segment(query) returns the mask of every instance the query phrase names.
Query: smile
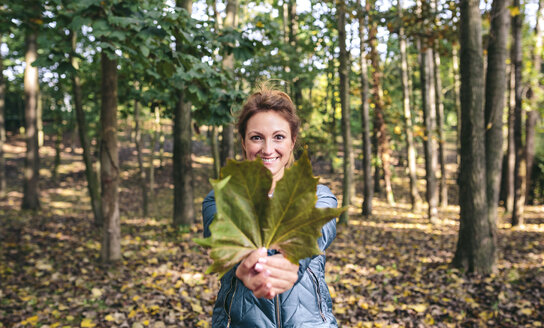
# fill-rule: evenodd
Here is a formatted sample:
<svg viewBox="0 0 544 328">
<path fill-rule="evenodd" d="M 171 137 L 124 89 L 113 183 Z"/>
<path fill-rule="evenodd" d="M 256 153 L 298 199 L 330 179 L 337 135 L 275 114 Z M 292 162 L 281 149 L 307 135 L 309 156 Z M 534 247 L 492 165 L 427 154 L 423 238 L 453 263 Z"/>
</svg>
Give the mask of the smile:
<svg viewBox="0 0 544 328">
<path fill-rule="evenodd" d="M 261 158 L 263 161 L 263 163 L 272 163 L 276 161 L 278 158 L 279 160 L 279 157 L 275 157 L 273 158 Z"/>
</svg>

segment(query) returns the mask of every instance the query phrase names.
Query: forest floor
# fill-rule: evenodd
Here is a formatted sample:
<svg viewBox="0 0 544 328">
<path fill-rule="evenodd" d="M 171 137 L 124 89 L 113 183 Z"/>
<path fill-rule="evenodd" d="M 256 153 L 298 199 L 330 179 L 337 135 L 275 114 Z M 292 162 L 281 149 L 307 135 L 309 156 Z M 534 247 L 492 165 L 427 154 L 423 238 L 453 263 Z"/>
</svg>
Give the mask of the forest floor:
<svg viewBox="0 0 544 328">
<path fill-rule="evenodd" d="M 58 179 L 52 180 L 54 149 L 51 140 L 41 149 L 41 210 L 36 212 L 20 211 L 25 144 L 21 139 L 12 136 L 6 146 L 9 184 L 8 196 L 0 200 L 0 327 L 209 327 L 218 283 L 216 275 L 203 274 L 210 262 L 204 250 L 191 240 L 202 235 L 202 226 L 199 222 L 187 229 L 171 228 L 172 198 L 171 160 L 166 160 L 164 167 L 156 170 L 156 193 L 150 216 L 142 217 L 134 149 L 124 140 L 120 154 L 122 169 L 120 195 L 122 230 L 122 261 L 116 266 L 103 266 L 99 258 L 101 235 L 93 225 L 80 148 L 63 147 Z M 394 180 L 397 205 L 390 206 L 379 195 L 374 201 L 374 216 L 364 218 L 359 214 L 361 198 L 357 199 L 348 225 L 338 226 L 338 236 L 328 251 L 327 278 L 334 303 L 334 313 L 342 327 L 543 327 L 544 320 L 544 206 L 526 207 L 526 224 L 522 227 L 510 228 L 506 215 L 499 223 L 497 272 L 489 276 L 467 275 L 449 266 L 456 248 L 459 206 L 450 205 L 440 211 L 440 223 L 431 226 L 426 219 L 424 210 L 413 213 L 408 203 L 406 176 L 398 166 Z M 202 138 L 195 142 L 194 170 L 197 217 L 200 222 L 200 202 L 210 189 L 211 161 Z M 314 167 L 336 195 L 341 195 L 341 175 L 328 173 L 318 162 Z M 454 203 L 456 196 L 454 165 L 450 165 L 450 203 Z M 422 197 L 425 183 L 420 173 Z"/>
</svg>

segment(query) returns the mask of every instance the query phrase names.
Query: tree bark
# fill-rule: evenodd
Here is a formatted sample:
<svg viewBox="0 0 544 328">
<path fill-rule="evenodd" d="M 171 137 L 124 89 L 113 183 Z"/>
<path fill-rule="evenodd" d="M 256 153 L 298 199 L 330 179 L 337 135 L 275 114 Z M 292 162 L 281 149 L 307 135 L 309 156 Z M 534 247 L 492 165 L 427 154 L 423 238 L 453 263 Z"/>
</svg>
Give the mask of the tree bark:
<svg viewBox="0 0 544 328">
<path fill-rule="evenodd" d="M 151 210 L 156 212 L 155 199 L 155 168 L 154 163 L 157 144 L 160 146 L 159 142 L 161 126 L 160 123 L 160 110 L 158 105 L 154 103 L 152 106 L 152 110 L 155 116 L 154 123 L 154 129 L 152 141 L 151 150 L 149 161 L 149 202 L 151 205 Z"/>
<path fill-rule="evenodd" d="M 142 151 L 142 135 L 140 127 L 140 104 L 136 98 L 134 101 L 134 116 L 135 126 L 134 130 L 135 134 L 135 142 L 137 153 L 137 158 L 139 170 L 139 182 L 141 190 L 142 196 L 142 206 L 143 216 L 147 217 L 149 213 L 148 206 L 148 193 L 146 172 L 144 167 L 144 163 Z M 135 84 L 139 85 L 138 83 Z"/>
<path fill-rule="evenodd" d="M 366 216 L 372 215 L 373 190 L 373 186 L 371 162 L 372 155 L 371 151 L 369 107 L 368 95 L 369 93 L 368 72 L 368 68 L 365 49 L 364 26 L 366 26 L 366 21 L 364 17 L 364 12 L 361 0 L 358 0 L 358 11 L 359 31 L 360 47 L 361 51 L 359 59 L 361 70 L 360 74 L 361 86 L 361 107 L 362 125 L 363 167 L 363 195 L 362 214 Z"/>
<path fill-rule="evenodd" d="M 526 204 L 532 204 L 533 202 L 534 189 L 533 188 L 533 177 L 532 175 L 534 166 L 535 152 L 535 129 L 538 122 L 540 118 L 540 113 L 535 109 L 528 112 L 527 111 L 526 128 L 526 187 L 527 185 L 525 198 L 526 200 Z"/>
<path fill-rule="evenodd" d="M 101 58 L 101 68 L 102 72 L 101 93 L 102 100 L 100 118 L 101 127 L 100 132 L 101 136 L 100 141 L 100 156 L 101 198 L 103 222 L 103 235 L 101 253 L 102 261 L 108 263 L 114 262 L 121 259 L 121 237 L 120 224 L 119 201 L 118 195 L 119 175 L 120 171 L 119 166 L 117 132 L 117 61 L 110 59 L 106 53 L 102 51 Z"/>
<path fill-rule="evenodd" d="M 462 0 L 460 4 L 461 17 L 460 22 L 460 31 L 461 51 L 460 55 L 462 128 L 461 141 L 461 164 L 459 181 L 460 193 L 460 223 L 458 243 L 453 263 L 456 267 L 479 274 L 488 274 L 494 270 L 496 258 L 494 232 L 488 218 L 486 187 L 483 182 L 486 178 L 485 147 L 485 127 L 483 102 L 484 96 L 483 66 L 481 28 L 481 16 L 479 8 L 479 0 Z"/>
<path fill-rule="evenodd" d="M 220 173 L 221 163 L 219 147 L 218 132 L 218 127 L 214 125 L 215 126 L 211 126 L 211 144 L 213 161 L 214 173 L 214 178 L 217 179 L 220 177 Z"/>
<path fill-rule="evenodd" d="M 408 171 L 410 182 L 410 199 L 413 212 L 420 209 L 421 203 L 421 198 L 417 190 L 417 183 L 416 150 L 414 141 L 412 117 L 411 113 L 408 70 L 408 64 L 406 46 L 406 41 L 404 31 L 403 12 L 403 4 L 402 0 L 397 0 L 400 23 L 399 34 L 399 42 L 401 65 L 401 82 L 403 94 L 403 109 L 406 134 L 406 144 Z"/>
<path fill-rule="evenodd" d="M 375 18 L 372 18 L 369 23 L 370 24 L 369 33 L 370 55 L 371 64 L 373 69 L 372 72 L 373 86 L 372 90 L 375 115 L 374 118 L 374 126 L 377 142 L 377 151 L 382 163 L 384 181 L 387 200 L 389 205 L 395 205 L 391 182 L 390 153 L 389 141 L 385 119 L 383 98 L 382 79 L 382 72 L 380 64 L 380 59 L 377 48 L 378 44 L 377 37 L 377 29 L 378 23 Z M 370 4 L 370 12 L 375 10 L 375 0 L 369 0 Z M 374 175 L 379 174 L 380 171 L 377 167 Z"/>
<path fill-rule="evenodd" d="M 440 167 L 441 177 L 440 175 L 439 198 L 440 205 L 443 209 L 447 207 L 448 203 L 448 191 L 446 175 L 445 141 L 444 130 L 444 104 L 442 100 L 442 85 L 440 71 L 440 55 L 438 51 L 439 41 L 435 40 L 433 44 L 434 48 L 432 52 L 433 58 L 433 75 L 435 87 L 435 105 L 437 126 L 436 126 L 438 141 L 438 160 Z"/>
<path fill-rule="evenodd" d="M 488 49 L 488 61 L 486 77 L 485 104 L 485 117 L 486 133 L 485 137 L 486 163 L 487 203 L 490 224 L 492 224 L 494 232 L 497 220 L 497 209 L 499 198 L 500 182 L 501 178 L 503 154 L 503 118 L 505 103 L 505 93 L 507 82 L 506 66 L 507 52 L 508 26 L 510 23 L 510 17 L 508 7 L 508 0 L 494 0 L 492 5 L 491 14 L 491 24 Z"/>
<path fill-rule="evenodd" d="M 26 46 L 25 61 L 26 65 L 24 73 L 25 112 L 26 155 L 25 160 L 23 188 L 24 192 L 22 204 L 22 209 L 36 210 L 40 208 L 39 195 L 39 149 L 37 119 L 38 119 L 38 96 L 39 92 L 38 75 L 38 68 L 31 65 L 37 58 L 37 31 L 28 31 L 25 40 Z"/>
<path fill-rule="evenodd" d="M 512 214 L 513 210 L 515 187 L 514 178 L 515 156 L 514 126 L 515 108 L 515 99 L 514 86 L 515 82 L 513 65 L 509 65 L 509 71 L 508 78 L 509 76 L 508 87 L 508 118 L 507 141 L 506 171 L 505 174 L 505 186 L 500 188 L 505 189 L 505 211 Z"/>
<path fill-rule="evenodd" d="M 350 121 L 351 115 L 350 110 L 349 87 L 349 63 L 350 59 L 346 47 L 346 32 L 345 28 L 346 22 L 346 3 L 342 0 L 337 3 L 337 17 L 340 53 L 339 58 L 340 95 L 342 114 L 342 125 L 343 147 L 344 156 L 343 167 L 343 206 L 350 206 L 354 192 L 353 175 L 353 171 L 354 161 L 352 149 L 352 142 Z M 349 217 L 348 210 L 341 215 L 339 223 L 347 224 Z"/>
<path fill-rule="evenodd" d="M 461 141 L 460 143 L 461 129 L 462 125 L 461 118 L 460 92 L 459 64 L 458 51 L 457 49 L 458 45 L 454 43 L 452 46 L 452 71 L 454 84 L 453 87 L 453 93 L 455 108 L 457 115 L 457 136 L 456 140 L 457 150 L 457 154 L 456 158 L 457 164 L 460 164 L 460 147 Z"/>
<path fill-rule="evenodd" d="M 524 225 L 524 210 L 526 187 L 526 165 L 525 161 L 526 155 L 523 139 L 523 130 L 522 132 L 524 113 L 522 105 L 522 18 L 521 13 L 520 0 L 513 0 L 513 7 L 520 9 L 520 15 L 515 15 L 512 19 L 512 33 L 513 37 L 512 52 L 512 62 L 514 73 L 514 94 L 515 98 L 514 121 L 514 134 L 515 154 L 514 177 L 514 201 L 512 215 L 512 226 Z"/>
<path fill-rule="evenodd" d="M 4 78 L 3 73 L 3 59 L 0 52 L 0 198 L 2 198 L 6 195 L 7 191 L 6 174 L 6 168 L 4 150 L 4 145 L 6 141 L 5 118 L 5 103 L 6 87 Z M 0 41 L 2 37 L 0 34 Z M 1 41 L 0 44 L 1 47 Z"/>
<path fill-rule="evenodd" d="M 78 74 L 79 64 L 78 59 L 74 56 L 76 49 L 77 33 L 71 30 L 70 35 L 72 50 L 70 54 L 70 61 L 74 71 L 71 76 L 75 113 L 78 129 L 80 141 L 83 149 L 83 160 L 85 164 L 85 173 L 87 181 L 87 186 L 91 201 L 91 205 L 94 217 L 94 225 L 97 227 L 101 227 L 103 223 L 102 209 L 101 202 L 99 181 L 96 172 L 93 167 L 93 162 L 90 142 L 89 140 L 85 115 L 83 108 L 82 99 L 81 82 Z"/>
<path fill-rule="evenodd" d="M 234 134 L 234 126 L 232 123 L 228 123 L 223 126 L 222 134 L 221 151 L 221 166 L 225 165 L 228 158 L 235 159 L 234 142 L 235 137 Z M 226 6 L 226 17 L 223 23 L 223 28 L 235 28 L 238 24 L 238 0 L 228 0 Z M 233 72 L 234 64 L 234 55 L 230 54 L 225 56 L 222 64 L 224 69 L 227 71 Z"/>
</svg>

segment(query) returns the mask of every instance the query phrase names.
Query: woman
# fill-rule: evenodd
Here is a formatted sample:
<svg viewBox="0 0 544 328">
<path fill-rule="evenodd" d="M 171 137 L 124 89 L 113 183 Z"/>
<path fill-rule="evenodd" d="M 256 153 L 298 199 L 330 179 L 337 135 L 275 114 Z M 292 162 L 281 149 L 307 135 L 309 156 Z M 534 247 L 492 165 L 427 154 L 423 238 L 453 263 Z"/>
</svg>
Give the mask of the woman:
<svg viewBox="0 0 544 328">
<path fill-rule="evenodd" d="M 332 312 L 332 302 L 324 276 L 326 259 L 324 254 L 301 260 L 296 266 L 284 258 L 280 251 L 261 249 L 252 252 L 238 265 L 223 276 L 213 312 L 212 327 L 337 327 L 336 320 Z M 244 157 L 250 161 L 260 157 L 265 165 L 272 173 L 273 181 L 268 197 L 272 197 L 276 182 L 282 178 L 285 168 L 290 166 L 294 161 L 293 152 L 300 124 L 295 107 L 288 95 L 279 91 L 262 88 L 250 96 L 244 105 L 238 120 L 237 127 L 241 137 Z M 205 238 L 210 235 L 209 227 L 216 212 L 213 190 L 205 198 L 202 205 Z M 326 186 L 318 185 L 316 190 L 317 198 L 316 207 L 337 207 L 337 199 Z M 336 235 L 336 220 L 333 219 L 322 228 L 322 236 L 318 241 L 319 248 L 323 251 L 329 246 Z"/>
</svg>

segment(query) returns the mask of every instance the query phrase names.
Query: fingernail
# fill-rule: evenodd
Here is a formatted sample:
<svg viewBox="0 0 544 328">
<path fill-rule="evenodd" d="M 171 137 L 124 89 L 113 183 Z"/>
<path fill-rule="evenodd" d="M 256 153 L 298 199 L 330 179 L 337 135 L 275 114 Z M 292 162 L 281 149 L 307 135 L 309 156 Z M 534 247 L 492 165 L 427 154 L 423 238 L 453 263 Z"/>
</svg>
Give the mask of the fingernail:
<svg viewBox="0 0 544 328">
<path fill-rule="evenodd" d="M 267 249 L 264 247 L 263 247 L 259 249 L 259 252 L 263 253 L 267 253 Z"/>
<path fill-rule="evenodd" d="M 258 264 L 255 264 L 255 270 L 260 272 L 261 270 L 262 272 L 263 267 L 260 263 L 256 263 Z"/>
<path fill-rule="evenodd" d="M 260 263 L 264 263 L 262 264 L 267 263 L 267 259 L 265 258 L 259 258 L 258 261 Z"/>
</svg>

